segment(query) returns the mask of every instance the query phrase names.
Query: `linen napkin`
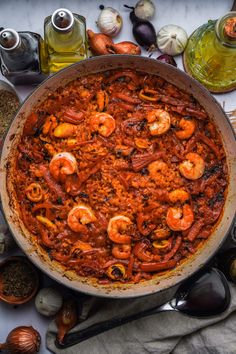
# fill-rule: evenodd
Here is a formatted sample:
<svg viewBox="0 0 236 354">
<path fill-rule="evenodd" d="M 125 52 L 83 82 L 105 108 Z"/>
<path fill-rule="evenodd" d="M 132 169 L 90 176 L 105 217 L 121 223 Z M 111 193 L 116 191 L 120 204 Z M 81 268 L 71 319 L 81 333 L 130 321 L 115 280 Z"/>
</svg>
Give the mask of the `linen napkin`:
<svg viewBox="0 0 236 354">
<path fill-rule="evenodd" d="M 49 326 L 46 337 L 47 347 L 52 353 L 61 354 L 140 354 L 148 353 L 163 354 L 236 354 L 236 338 L 235 334 L 236 324 L 236 286 L 230 283 L 230 287 L 232 298 L 231 304 L 227 311 L 220 315 L 202 319 L 187 317 L 179 312 L 171 311 L 160 313 L 131 322 L 98 335 L 66 349 L 58 349 L 54 343 L 56 336 L 57 329 L 54 320 Z M 75 327 L 71 332 L 81 330 L 95 323 L 103 321 L 118 316 L 133 314 L 152 307 L 163 301 L 165 296 L 169 298 L 174 295 L 175 290 L 173 289 L 167 292 L 164 297 L 157 294 L 146 296 L 141 298 L 120 300 L 114 299 L 110 300 L 93 297 L 89 298 L 84 302 L 81 316 L 83 321 Z"/>
</svg>

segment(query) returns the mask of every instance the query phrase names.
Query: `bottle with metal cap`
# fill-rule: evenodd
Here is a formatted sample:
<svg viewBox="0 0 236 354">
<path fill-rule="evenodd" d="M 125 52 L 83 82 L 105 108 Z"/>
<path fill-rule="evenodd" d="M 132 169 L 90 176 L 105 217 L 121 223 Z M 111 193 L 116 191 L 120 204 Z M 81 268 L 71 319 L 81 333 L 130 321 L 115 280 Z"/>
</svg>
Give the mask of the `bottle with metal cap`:
<svg viewBox="0 0 236 354">
<path fill-rule="evenodd" d="M 42 39 L 40 35 L 36 33 L 32 32 L 18 32 L 11 28 L 1 29 L 0 36 L 0 50 L 1 66 L 0 66 L 2 74 L 10 81 L 14 84 L 36 84 L 42 81 L 45 77 L 41 70 L 40 59 L 40 50 Z"/>
<path fill-rule="evenodd" d="M 77 14 L 73 13 L 69 10 L 64 8 L 59 8 L 52 15 L 45 18 L 44 25 L 44 31 L 45 51 L 48 62 L 48 66 L 43 68 L 43 71 L 47 73 L 53 73 L 69 65 L 84 59 L 87 57 L 86 23 L 85 18 Z"/>
</svg>

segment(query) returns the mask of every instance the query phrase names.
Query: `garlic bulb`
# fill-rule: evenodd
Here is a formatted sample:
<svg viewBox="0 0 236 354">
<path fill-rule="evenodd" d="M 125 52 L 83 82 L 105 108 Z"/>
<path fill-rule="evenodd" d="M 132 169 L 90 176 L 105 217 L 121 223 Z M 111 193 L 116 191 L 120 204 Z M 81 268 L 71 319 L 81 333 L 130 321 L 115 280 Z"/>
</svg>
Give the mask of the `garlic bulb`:
<svg viewBox="0 0 236 354">
<path fill-rule="evenodd" d="M 112 37 L 116 36 L 120 31 L 123 23 L 122 18 L 118 11 L 110 7 L 105 7 L 101 12 L 99 16 L 97 21 L 97 25 L 99 28 L 100 32 L 101 32 L 108 35 Z"/>
<path fill-rule="evenodd" d="M 146 20 L 147 20 L 151 19 L 154 15 L 155 11 L 155 6 L 151 0 L 139 0 L 135 6 L 134 11 L 136 16 L 141 19 Z"/>
<path fill-rule="evenodd" d="M 183 52 L 187 44 L 188 37 L 186 32 L 182 27 L 175 25 L 167 25 L 163 27 L 162 27 L 158 33 L 157 36 L 157 44 L 160 51 L 166 54 L 174 56 L 179 54 Z"/>
<path fill-rule="evenodd" d="M 50 287 L 48 288 L 44 288 L 39 291 L 35 299 L 35 305 L 38 312 L 43 315 L 48 317 L 51 316 L 55 315 L 60 309 L 62 305 L 63 301 L 62 297 L 57 290 L 54 289 Z"/>
</svg>

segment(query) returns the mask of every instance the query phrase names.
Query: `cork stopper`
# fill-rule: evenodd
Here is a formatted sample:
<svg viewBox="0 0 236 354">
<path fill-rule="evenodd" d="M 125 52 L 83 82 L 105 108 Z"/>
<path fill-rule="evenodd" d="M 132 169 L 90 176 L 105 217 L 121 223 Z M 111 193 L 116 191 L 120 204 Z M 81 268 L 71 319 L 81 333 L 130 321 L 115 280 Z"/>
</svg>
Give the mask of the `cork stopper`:
<svg viewBox="0 0 236 354">
<path fill-rule="evenodd" d="M 225 21 L 224 28 L 224 32 L 225 36 L 226 36 L 231 40 L 236 40 L 236 17 L 231 17 L 233 18 L 229 18 Z"/>
<path fill-rule="evenodd" d="M 0 48 L 4 50 L 10 51 L 16 48 L 18 45 L 20 41 L 20 39 L 19 35 L 15 30 L 8 28 L 4 29 L 0 32 Z"/>
<path fill-rule="evenodd" d="M 52 15 L 51 19 L 54 29 L 60 32 L 68 32 L 72 28 L 74 21 L 74 17 L 71 11 L 67 9 L 63 8 L 59 8 L 61 9 L 57 9 Z"/>
</svg>

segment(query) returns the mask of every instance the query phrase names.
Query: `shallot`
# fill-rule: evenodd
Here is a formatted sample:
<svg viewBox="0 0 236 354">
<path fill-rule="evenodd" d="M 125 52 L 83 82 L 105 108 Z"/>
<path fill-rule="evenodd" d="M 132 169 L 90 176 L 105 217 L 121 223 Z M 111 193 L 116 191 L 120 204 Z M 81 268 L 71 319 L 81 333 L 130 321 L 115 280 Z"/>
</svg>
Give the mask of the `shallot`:
<svg viewBox="0 0 236 354">
<path fill-rule="evenodd" d="M 139 55 L 141 54 L 141 50 L 139 46 L 132 42 L 128 41 L 124 41 L 122 42 L 110 45 L 107 46 L 107 50 L 108 49 L 110 53 L 115 54 L 126 54 L 135 55 Z"/>
<path fill-rule="evenodd" d="M 57 337 L 59 343 L 63 343 L 63 340 L 66 333 L 75 326 L 78 320 L 77 310 L 75 302 L 72 300 L 67 300 L 63 303 L 62 307 L 56 316 L 56 324 L 58 328 L 58 332 Z"/>
<path fill-rule="evenodd" d="M 87 32 L 89 43 L 90 47 L 92 51 L 95 55 L 103 55 L 110 54 L 110 53 L 107 48 L 107 46 L 112 45 L 114 44 L 112 40 L 108 35 L 101 33 L 94 33 L 92 30 L 88 29 Z"/>
</svg>

